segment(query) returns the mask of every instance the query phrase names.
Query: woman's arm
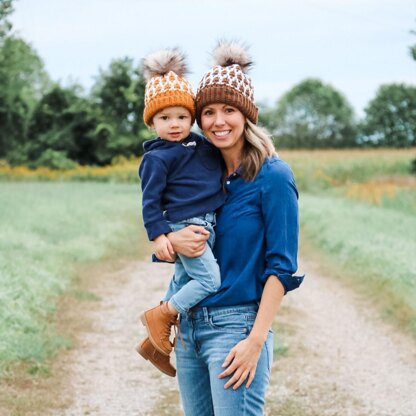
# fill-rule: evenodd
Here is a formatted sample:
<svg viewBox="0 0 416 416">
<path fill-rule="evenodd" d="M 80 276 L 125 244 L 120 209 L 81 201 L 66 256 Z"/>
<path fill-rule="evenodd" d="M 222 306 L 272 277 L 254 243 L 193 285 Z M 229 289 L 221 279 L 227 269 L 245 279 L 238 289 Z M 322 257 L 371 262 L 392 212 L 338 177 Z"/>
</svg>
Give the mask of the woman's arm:
<svg viewBox="0 0 416 416">
<path fill-rule="evenodd" d="M 285 292 L 283 285 L 275 276 L 270 276 L 266 282 L 260 303 L 256 319 L 250 335 L 244 340 L 239 342 L 230 352 L 226 358 L 222 366 L 226 368 L 218 377 L 223 378 L 232 375 L 223 388 L 232 387 L 236 389 L 247 380 L 246 389 L 250 386 L 255 376 L 257 364 L 260 354 L 268 334 L 281 303 Z"/>
<path fill-rule="evenodd" d="M 173 232 L 171 232 L 166 235 L 173 247 L 174 251 L 184 255 L 188 257 L 197 257 L 203 254 L 205 250 L 206 242 L 208 240 L 210 233 L 204 227 L 195 225 L 191 225 L 181 230 Z M 160 260 L 169 261 L 174 261 L 174 256 L 169 257 L 165 256 L 164 258 L 160 258 Z"/>
</svg>

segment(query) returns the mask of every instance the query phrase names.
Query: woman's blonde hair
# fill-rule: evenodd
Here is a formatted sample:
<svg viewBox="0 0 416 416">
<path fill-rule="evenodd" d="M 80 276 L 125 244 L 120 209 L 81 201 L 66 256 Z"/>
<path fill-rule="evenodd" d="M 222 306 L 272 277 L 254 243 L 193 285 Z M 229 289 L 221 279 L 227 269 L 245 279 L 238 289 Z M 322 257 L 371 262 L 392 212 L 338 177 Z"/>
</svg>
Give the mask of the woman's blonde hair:
<svg viewBox="0 0 416 416">
<path fill-rule="evenodd" d="M 244 132 L 245 143 L 243 148 L 240 166 L 242 170 L 242 175 L 244 179 L 250 181 L 254 180 L 261 168 L 266 158 L 277 154 L 271 138 L 265 129 L 261 128 L 246 118 L 246 122 Z"/>
</svg>

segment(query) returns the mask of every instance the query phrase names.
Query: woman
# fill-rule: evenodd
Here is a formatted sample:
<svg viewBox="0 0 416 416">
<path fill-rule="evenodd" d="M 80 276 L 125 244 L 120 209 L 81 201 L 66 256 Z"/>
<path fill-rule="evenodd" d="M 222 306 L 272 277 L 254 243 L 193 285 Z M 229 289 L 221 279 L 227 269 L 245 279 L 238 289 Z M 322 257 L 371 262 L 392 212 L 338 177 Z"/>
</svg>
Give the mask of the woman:
<svg viewBox="0 0 416 416">
<path fill-rule="evenodd" d="M 187 416 L 262 415 L 273 356 L 273 335 L 270 328 L 285 293 L 298 287 L 304 278 L 293 275 L 297 268 L 298 222 L 297 189 L 289 166 L 277 157 L 271 139 L 256 126 L 258 110 L 254 103 L 251 81 L 246 72 L 252 64 L 244 48 L 235 43 L 221 43 L 214 51 L 215 66 L 205 74 L 200 83 L 197 94 L 197 121 L 206 136 L 220 151 L 225 162 L 224 187 L 228 199 L 217 215 L 215 252 L 221 271 L 221 286 L 219 291 L 207 298 L 180 319 L 180 331 L 183 341 L 176 344 L 176 358 L 178 379 L 184 411 Z M 208 233 L 201 227 L 191 226 L 185 229 L 167 235 L 176 251 L 188 256 L 201 255 Z"/>
</svg>

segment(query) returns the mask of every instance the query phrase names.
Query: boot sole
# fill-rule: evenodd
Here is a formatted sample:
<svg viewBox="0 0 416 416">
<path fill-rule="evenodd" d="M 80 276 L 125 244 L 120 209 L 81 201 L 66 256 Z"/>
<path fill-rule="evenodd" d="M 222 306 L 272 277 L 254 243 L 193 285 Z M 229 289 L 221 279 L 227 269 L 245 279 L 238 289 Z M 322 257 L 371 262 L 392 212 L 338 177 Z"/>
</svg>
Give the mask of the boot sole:
<svg viewBox="0 0 416 416">
<path fill-rule="evenodd" d="M 142 323 L 146 328 L 148 336 L 151 342 L 155 348 L 157 350 L 162 354 L 166 356 L 170 356 L 171 351 L 169 352 L 167 352 L 160 347 L 159 346 L 149 330 L 148 325 L 146 318 L 145 313 L 143 313 L 140 315 L 140 319 Z"/>
<path fill-rule="evenodd" d="M 136 347 L 136 351 L 146 360 L 150 362 L 160 371 L 168 376 L 173 377 L 177 376 L 176 375 L 176 370 L 174 374 L 169 373 L 163 369 L 161 368 L 153 361 L 151 359 L 148 355 L 142 348 L 142 342 Z"/>
</svg>

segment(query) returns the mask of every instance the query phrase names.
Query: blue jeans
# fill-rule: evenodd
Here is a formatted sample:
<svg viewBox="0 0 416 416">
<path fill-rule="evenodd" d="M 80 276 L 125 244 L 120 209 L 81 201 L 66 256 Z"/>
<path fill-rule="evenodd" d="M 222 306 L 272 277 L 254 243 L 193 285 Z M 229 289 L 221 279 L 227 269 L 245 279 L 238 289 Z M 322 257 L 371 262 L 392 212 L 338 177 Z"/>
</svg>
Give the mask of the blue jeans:
<svg viewBox="0 0 416 416">
<path fill-rule="evenodd" d="M 186 314 L 188 310 L 196 305 L 210 294 L 214 293 L 219 289 L 221 282 L 220 272 L 218 264 L 213 254 L 212 250 L 215 240 L 215 235 L 213 227 L 215 226 L 215 213 L 209 213 L 203 216 L 191 218 L 177 223 L 168 222 L 173 231 L 178 231 L 192 224 L 202 226 L 210 232 L 210 236 L 206 246 L 205 252 L 199 257 L 188 257 L 179 253 L 175 265 L 175 273 L 171 281 L 167 292 L 164 299 L 170 300 L 179 313 Z"/>
<path fill-rule="evenodd" d="M 229 378 L 219 379 L 218 375 L 225 369 L 221 367 L 229 352 L 238 342 L 245 339 L 251 331 L 258 309 L 257 304 L 244 305 L 227 307 L 208 307 L 194 308 L 188 314 L 180 316 L 180 329 L 183 339 L 184 345 L 178 339 L 175 347 L 178 379 L 184 414 L 188 416 L 257 416 L 263 415 L 265 395 L 269 382 L 271 367 L 273 360 L 273 334 L 270 330 L 260 355 L 254 380 L 247 390 L 244 383 L 235 391 L 231 387 L 225 390 L 224 386 Z"/>
</svg>

